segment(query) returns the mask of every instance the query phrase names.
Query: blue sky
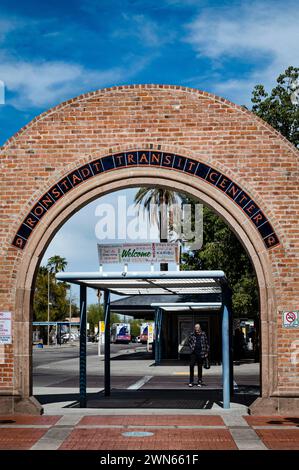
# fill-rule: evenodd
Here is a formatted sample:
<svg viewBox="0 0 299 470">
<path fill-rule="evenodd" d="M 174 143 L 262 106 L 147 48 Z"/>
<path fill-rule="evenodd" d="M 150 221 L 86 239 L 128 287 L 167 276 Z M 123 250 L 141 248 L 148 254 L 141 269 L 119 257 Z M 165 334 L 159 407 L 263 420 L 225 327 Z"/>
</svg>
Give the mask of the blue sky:
<svg viewBox="0 0 299 470">
<path fill-rule="evenodd" d="M 38 114 L 63 101 L 82 93 L 119 84 L 140 83 L 166 83 L 194 87 L 223 96 L 239 104 L 250 105 L 251 91 L 255 84 L 262 83 L 269 89 L 274 85 L 276 77 L 289 65 L 298 66 L 299 22 L 299 4 L 293 0 L 226 1 L 196 0 L 104 0 L 32 0 L 22 1 L 0 0 L 0 79 L 5 85 L 5 104 L 0 104 L 0 145 Z M 94 210 L 92 204 L 67 223 L 53 241 L 47 252 L 62 254 L 74 249 L 80 241 L 88 246 L 93 245 L 86 224 Z M 89 259 L 88 270 L 93 263 L 96 253 L 93 246 L 85 259 Z M 82 264 L 79 257 L 70 260 L 70 267 L 77 269 Z M 75 232 L 78 238 L 74 240 Z"/>
<path fill-rule="evenodd" d="M 292 0 L 227 1 L 185 0 L 46 0 L 42 2 L 35 0 L 18 1 L 0 0 L 0 79 L 5 83 L 6 95 L 6 105 L 0 105 L 0 144 L 36 115 L 66 99 L 91 90 L 117 84 L 138 83 L 170 83 L 199 88 L 219 94 L 241 104 L 249 104 L 251 91 L 255 84 L 263 83 L 270 88 L 279 73 L 290 65 L 298 65 L 299 23 L 299 12 L 298 3 Z"/>
</svg>

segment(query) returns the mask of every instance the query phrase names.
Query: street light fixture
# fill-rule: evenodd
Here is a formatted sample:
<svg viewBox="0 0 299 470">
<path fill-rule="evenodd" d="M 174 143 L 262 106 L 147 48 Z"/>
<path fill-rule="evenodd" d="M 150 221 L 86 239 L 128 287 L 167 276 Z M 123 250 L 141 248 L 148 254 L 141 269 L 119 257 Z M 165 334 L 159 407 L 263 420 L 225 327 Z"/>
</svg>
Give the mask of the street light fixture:
<svg viewBox="0 0 299 470">
<path fill-rule="evenodd" d="M 69 287 L 70 291 L 69 289 L 69 343 L 71 343 L 71 330 L 72 312 L 72 287 L 70 283 Z"/>
</svg>

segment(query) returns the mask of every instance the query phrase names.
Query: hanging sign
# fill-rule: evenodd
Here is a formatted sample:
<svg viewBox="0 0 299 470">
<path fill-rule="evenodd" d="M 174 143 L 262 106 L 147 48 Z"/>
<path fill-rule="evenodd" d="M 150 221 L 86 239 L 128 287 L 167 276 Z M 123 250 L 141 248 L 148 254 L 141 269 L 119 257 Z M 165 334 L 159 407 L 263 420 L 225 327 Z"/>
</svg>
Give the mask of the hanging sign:
<svg viewBox="0 0 299 470">
<path fill-rule="evenodd" d="M 156 262 L 161 263 L 179 263 L 179 249 L 178 244 L 170 243 L 148 243 L 144 244 L 128 243 L 123 244 L 112 244 L 98 245 L 99 264 L 113 263 L 117 264 L 132 263 L 152 263 Z"/>
</svg>

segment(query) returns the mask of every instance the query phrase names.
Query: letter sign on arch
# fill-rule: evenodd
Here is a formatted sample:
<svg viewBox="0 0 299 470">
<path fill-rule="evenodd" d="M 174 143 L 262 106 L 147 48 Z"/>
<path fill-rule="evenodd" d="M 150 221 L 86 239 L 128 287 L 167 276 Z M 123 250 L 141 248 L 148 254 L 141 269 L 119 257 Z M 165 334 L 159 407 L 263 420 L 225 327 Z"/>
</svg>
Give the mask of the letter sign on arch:
<svg viewBox="0 0 299 470">
<path fill-rule="evenodd" d="M 192 175 L 212 185 L 233 201 L 245 215 L 249 218 L 256 229 L 257 233 L 262 239 L 265 246 L 268 250 L 280 244 L 279 240 L 271 224 L 257 203 L 237 184 L 231 179 L 225 175 L 204 163 L 185 157 L 176 154 L 154 151 L 140 150 L 138 151 L 110 155 L 100 158 L 82 166 L 71 172 L 65 176 L 53 186 L 38 200 L 24 219 L 13 239 L 12 245 L 22 250 L 24 249 L 28 240 L 38 224 L 43 217 L 56 203 L 62 197 L 78 185 L 91 178 L 97 175 L 122 168 L 131 166 L 140 167 L 152 166 L 170 169 L 174 171 L 178 171 Z"/>
</svg>

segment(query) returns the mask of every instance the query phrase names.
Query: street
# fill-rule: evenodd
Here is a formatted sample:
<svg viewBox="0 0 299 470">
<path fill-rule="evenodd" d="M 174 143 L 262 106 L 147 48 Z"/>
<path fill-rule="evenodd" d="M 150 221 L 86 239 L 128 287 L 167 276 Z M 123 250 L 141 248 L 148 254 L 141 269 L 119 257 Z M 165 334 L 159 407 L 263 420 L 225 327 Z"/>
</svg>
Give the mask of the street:
<svg viewBox="0 0 299 470">
<path fill-rule="evenodd" d="M 218 407 L 222 397 L 222 366 L 213 366 L 208 370 L 203 370 L 205 386 L 200 389 L 196 387 L 188 389 L 189 373 L 189 365 L 188 361 L 165 360 L 160 366 L 155 366 L 151 354 L 146 351 L 146 346 L 139 344 L 111 344 L 111 397 L 104 397 L 102 392 L 104 387 L 104 358 L 98 356 L 98 345 L 94 343 L 87 343 L 87 379 L 88 407 L 103 408 L 135 407 L 160 408 L 213 408 Z M 79 350 L 78 343 L 58 347 L 34 348 L 33 355 L 33 375 L 34 395 L 44 405 L 45 409 L 51 410 L 55 407 L 77 406 L 79 389 Z M 232 406 L 239 407 L 247 407 L 259 394 L 259 364 L 248 362 L 234 366 L 234 390 L 235 394 L 232 400 Z"/>
</svg>

